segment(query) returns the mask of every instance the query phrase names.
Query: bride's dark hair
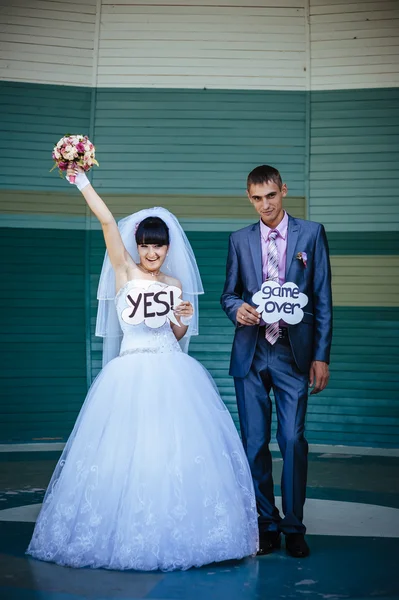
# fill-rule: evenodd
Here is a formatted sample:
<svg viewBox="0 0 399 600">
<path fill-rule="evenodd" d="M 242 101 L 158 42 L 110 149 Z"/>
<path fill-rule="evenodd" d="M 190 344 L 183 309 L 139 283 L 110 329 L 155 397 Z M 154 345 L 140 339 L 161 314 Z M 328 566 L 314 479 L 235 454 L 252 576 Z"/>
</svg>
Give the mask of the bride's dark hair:
<svg viewBox="0 0 399 600">
<path fill-rule="evenodd" d="M 158 217 L 148 217 L 141 221 L 135 234 L 136 244 L 140 244 L 169 245 L 169 229 L 163 220 Z"/>
</svg>

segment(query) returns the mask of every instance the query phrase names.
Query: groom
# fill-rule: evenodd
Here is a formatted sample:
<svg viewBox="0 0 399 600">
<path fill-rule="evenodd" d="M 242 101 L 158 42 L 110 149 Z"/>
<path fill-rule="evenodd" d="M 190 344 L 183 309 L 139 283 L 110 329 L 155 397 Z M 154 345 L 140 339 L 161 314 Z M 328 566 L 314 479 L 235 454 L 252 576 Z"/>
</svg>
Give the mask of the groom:
<svg viewBox="0 0 399 600">
<path fill-rule="evenodd" d="M 281 532 L 285 534 L 286 552 L 295 557 L 306 557 L 309 553 L 303 522 L 303 509 L 306 493 L 308 445 L 304 435 L 309 384 L 313 388 L 312 395 L 322 391 L 328 383 L 332 324 L 331 278 L 328 245 L 323 225 L 289 216 L 283 209 L 283 199 L 288 191 L 278 171 L 270 166 L 264 165 L 256 168 L 249 175 L 247 181 L 247 193 L 249 200 L 261 218 L 257 223 L 235 232 L 230 236 L 226 281 L 221 299 L 222 307 L 236 327 L 231 358 L 230 374 L 234 377 L 242 438 L 252 473 L 257 501 L 260 542 L 259 554 L 267 554 L 280 547 Z M 251 298 L 268 278 L 280 283 L 294 282 L 309 299 L 304 309 L 304 318 L 299 324 L 288 326 L 283 320 L 270 326 L 261 321 Z M 277 439 L 284 460 L 281 484 L 283 519 L 275 505 L 272 474 L 272 459 L 269 447 L 271 432 L 271 389 L 274 393 L 278 424 Z"/>
</svg>

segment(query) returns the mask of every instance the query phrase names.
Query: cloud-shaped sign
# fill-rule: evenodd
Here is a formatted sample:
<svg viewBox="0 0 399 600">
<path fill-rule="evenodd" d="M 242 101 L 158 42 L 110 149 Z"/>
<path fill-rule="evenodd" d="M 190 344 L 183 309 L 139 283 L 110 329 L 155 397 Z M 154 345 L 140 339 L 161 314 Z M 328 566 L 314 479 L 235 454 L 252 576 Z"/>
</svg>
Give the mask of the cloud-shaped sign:
<svg viewBox="0 0 399 600">
<path fill-rule="evenodd" d="M 154 283 L 146 289 L 134 288 L 126 292 L 125 299 L 129 307 L 122 311 L 122 318 L 125 323 L 135 325 L 145 322 L 148 327 L 156 329 L 164 325 L 168 320 L 180 327 L 174 312 L 173 312 L 182 301 L 181 296 L 182 290 L 175 286 L 165 286 Z"/>
<path fill-rule="evenodd" d="M 253 295 L 252 300 L 257 306 L 256 310 L 260 313 L 264 322 L 270 324 L 282 320 L 290 325 L 297 324 L 302 321 L 304 314 L 302 308 L 308 304 L 308 297 L 300 291 L 297 285 L 292 282 L 287 282 L 282 285 L 274 281 L 267 281 L 263 283 L 260 291 Z"/>
</svg>

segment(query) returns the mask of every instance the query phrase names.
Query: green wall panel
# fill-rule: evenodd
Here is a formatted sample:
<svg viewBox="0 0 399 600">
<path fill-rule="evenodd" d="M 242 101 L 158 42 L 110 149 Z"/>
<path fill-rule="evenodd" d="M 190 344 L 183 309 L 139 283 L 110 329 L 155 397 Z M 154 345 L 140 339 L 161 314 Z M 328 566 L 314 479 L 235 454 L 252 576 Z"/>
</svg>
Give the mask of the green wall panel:
<svg viewBox="0 0 399 600">
<path fill-rule="evenodd" d="M 256 164 L 271 163 L 281 170 L 293 196 L 304 196 L 306 94 L 301 92 L 132 89 L 97 89 L 94 112 L 94 137 L 101 168 L 93 171 L 94 183 L 99 189 L 121 193 L 176 193 L 226 195 L 243 193 L 247 174 Z M 0 158 L 3 169 L 0 175 L 0 189 L 65 189 L 65 183 L 59 180 L 56 173 L 50 173 L 52 145 L 67 132 L 89 133 L 92 90 L 88 88 L 4 82 L 0 82 L 0 126 L 2 133 L 0 144 Z"/>
<path fill-rule="evenodd" d="M 90 235 L 91 343 L 91 377 L 101 368 L 101 341 L 94 336 L 97 284 L 104 253 L 104 246 L 101 232 L 34 230 L 2 229 L 1 242 L 4 260 L 1 267 L 3 281 L 1 324 L 4 340 L 2 361 L 4 368 L 0 398 L 1 427 L 0 441 L 24 441 L 46 439 L 66 439 L 86 393 L 85 317 L 85 268 L 84 263 L 85 235 Z M 399 309 L 372 307 L 336 307 L 334 311 L 334 336 L 331 367 L 331 380 L 326 392 L 310 398 L 307 423 L 308 439 L 314 443 L 327 443 L 396 446 L 399 438 L 399 392 L 397 365 L 399 358 Z M 200 299 L 200 336 L 192 339 L 190 353 L 204 364 L 214 377 L 223 398 L 237 423 L 237 413 L 232 379 L 227 375 L 234 328 L 220 308 L 219 299 L 224 282 L 228 232 L 188 232 L 200 268 L 206 293 Z M 347 248 L 348 239 L 336 240 L 331 245 L 339 255 L 339 247 Z"/>
<path fill-rule="evenodd" d="M 322 394 L 310 397 L 307 424 L 308 436 L 311 441 L 319 443 L 356 444 L 366 446 L 397 446 L 399 439 L 399 377 L 397 369 L 399 358 L 399 308 L 383 308 L 335 307 L 334 312 L 334 331 L 331 361 L 331 379 L 328 387 Z"/>
<path fill-rule="evenodd" d="M 89 132 L 92 124 L 101 167 L 93 172 L 95 186 L 110 193 L 237 195 L 242 193 L 248 171 L 257 164 L 267 162 L 280 168 L 293 196 L 305 196 L 307 138 L 306 133 L 306 93 L 281 91 L 123 89 L 99 89 L 94 93 L 90 88 L 31 84 L 0 81 L 0 157 L 1 163 L 0 188 L 15 189 L 68 190 L 55 173 L 48 173 L 52 165 L 50 154 L 53 143 L 67 131 Z M 399 123 L 399 89 L 321 91 L 310 93 L 310 217 L 325 224 L 330 231 L 374 231 L 376 226 L 382 231 L 397 231 L 399 227 L 398 195 Z"/>
<path fill-rule="evenodd" d="M 311 443 L 330 443 L 369 446 L 397 446 L 399 441 L 399 378 L 396 365 L 399 361 L 399 308 L 383 308 L 335 307 L 334 312 L 334 333 L 331 364 L 331 379 L 328 388 L 321 394 L 310 397 L 307 421 L 307 437 Z M 190 354 L 198 360 L 210 371 L 216 382 L 223 399 L 237 424 L 238 420 L 233 381 L 228 374 L 231 346 L 235 329 L 221 309 L 219 299 L 224 285 L 228 240 L 229 234 L 224 232 L 187 232 L 200 268 L 205 293 L 200 299 L 200 335 L 191 339 Z M 93 232 L 91 256 L 92 280 L 92 334 L 94 330 L 96 308 L 96 287 L 104 253 L 104 246 L 101 232 Z M 329 236 L 331 246 L 336 254 L 346 253 L 350 244 L 349 235 Z M 92 337 L 93 377 L 101 367 L 101 341 Z M 367 253 L 369 246 L 358 244 Z"/>
<path fill-rule="evenodd" d="M 0 441 L 21 441 L 62 440 L 68 436 L 86 393 L 85 336 L 85 305 L 84 232 L 2 228 L 0 237 L 1 259 L 0 267 L 1 295 L 0 327 L 2 334 L 1 356 L 2 372 L 0 391 Z"/>
<path fill-rule="evenodd" d="M 306 93 L 295 92 L 227 91 L 201 90 L 98 89 L 96 104 L 95 137 L 101 168 L 94 173 L 94 181 L 97 187 L 122 193 L 162 193 L 226 195 L 242 193 L 245 188 L 247 174 L 254 166 L 264 163 L 272 164 L 281 170 L 293 196 L 304 196 L 305 133 Z"/>
<path fill-rule="evenodd" d="M 387 88 L 378 90 L 317 91 L 311 93 L 310 136 L 310 219 L 324 223 L 329 231 L 397 231 L 399 227 L 398 192 L 399 184 L 399 88 Z"/>
<path fill-rule="evenodd" d="M 0 398 L 1 427 L 0 441 L 25 441 L 45 439 L 66 439 L 86 393 L 85 314 L 85 269 L 84 265 L 85 231 L 6 229 L 2 230 L 1 242 L 3 261 L 1 271 L 3 285 L 1 323 L 4 341 L 2 361 L 4 368 Z M 399 438 L 399 386 L 396 366 L 399 360 L 399 308 L 380 308 L 336 307 L 334 313 L 334 335 L 330 384 L 326 391 L 310 398 L 307 423 L 307 435 L 310 442 L 388 446 L 396 446 Z M 192 339 L 190 353 L 204 364 L 214 377 L 223 398 L 237 423 L 237 412 L 232 379 L 227 375 L 234 328 L 220 308 L 219 299 L 223 287 L 228 233 L 216 232 L 188 232 L 200 267 L 206 294 L 200 298 L 200 336 Z M 101 367 L 101 341 L 94 336 L 97 282 L 104 254 L 104 246 L 101 231 L 91 231 L 90 235 L 91 342 L 92 378 Z M 330 242 L 335 254 L 342 248 L 347 251 L 348 239 L 342 238 Z"/>
<path fill-rule="evenodd" d="M 90 123 L 91 90 L 87 88 L 18 83 L 2 81 L 0 85 L 0 189 L 59 190 L 65 191 L 66 183 L 59 178 L 57 171 L 50 173 L 53 163 L 51 156 L 53 146 L 65 133 L 89 133 Z"/>
<path fill-rule="evenodd" d="M 340 232 L 330 231 L 328 234 L 328 240 L 331 255 L 399 255 L 399 232 L 391 231 L 384 232 L 382 235 L 379 231 L 361 232 Z"/>
<path fill-rule="evenodd" d="M 310 121 L 306 121 L 307 95 L 301 92 L 265 91 L 125 89 L 98 89 L 0 82 L 0 188 L 4 190 L 0 205 L 7 218 L 24 217 L 25 228 L 4 228 L 2 239 L 2 318 L 4 376 L 0 397 L 0 440 L 66 439 L 86 393 L 86 377 L 94 377 L 101 365 L 101 340 L 94 337 L 97 283 L 105 249 L 100 231 L 83 230 L 85 214 L 75 190 L 50 172 L 52 146 L 65 132 L 89 132 L 92 127 L 101 167 L 93 171 L 94 185 L 114 200 L 118 215 L 125 212 L 128 195 L 132 194 L 132 212 L 139 196 L 162 206 L 162 197 L 195 198 L 242 197 L 247 172 L 259 163 L 275 164 L 281 171 L 292 196 L 299 198 L 306 196 L 307 137 L 305 128 L 310 127 L 310 217 L 327 225 L 331 252 L 339 264 L 339 277 L 352 267 L 354 281 L 360 282 L 366 271 L 362 256 L 379 257 L 399 255 L 398 181 L 399 135 L 399 89 L 312 92 L 310 99 Z M 310 442 L 392 446 L 398 443 L 398 382 L 394 371 L 398 360 L 398 308 L 380 308 L 376 305 L 365 308 L 336 306 L 331 383 L 325 392 L 310 399 L 307 428 Z M 220 309 L 219 299 L 223 286 L 228 234 L 220 232 L 188 232 L 200 265 L 206 293 L 200 300 L 200 336 L 192 340 L 191 353 L 211 371 L 225 401 L 236 419 L 233 383 L 227 372 L 234 328 Z M 90 291 L 91 338 L 86 340 L 85 299 Z M 30 215 L 37 216 L 44 229 L 25 227 Z M 19 190 L 37 193 L 37 197 L 18 197 Z M 210 215 L 205 202 L 200 217 L 204 222 Z"/>
</svg>

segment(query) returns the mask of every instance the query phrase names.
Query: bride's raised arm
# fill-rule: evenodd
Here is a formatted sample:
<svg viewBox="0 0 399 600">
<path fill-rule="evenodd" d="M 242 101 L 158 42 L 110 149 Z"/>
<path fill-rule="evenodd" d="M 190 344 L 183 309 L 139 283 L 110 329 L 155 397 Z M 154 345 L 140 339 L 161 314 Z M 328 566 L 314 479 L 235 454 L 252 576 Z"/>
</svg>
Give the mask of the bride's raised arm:
<svg viewBox="0 0 399 600">
<path fill-rule="evenodd" d="M 120 275 L 127 273 L 129 269 L 136 268 L 135 264 L 125 247 L 123 242 L 115 219 L 108 207 L 92 186 L 81 168 L 67 170 L 67 176 L 76 174 L 76 179 L 75 184 L 81 192 L 93 214 L 97 217 L 102 227 L 104 238 L 110 261 L 115 273 L 117 280 Z"/>
</svg>

